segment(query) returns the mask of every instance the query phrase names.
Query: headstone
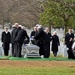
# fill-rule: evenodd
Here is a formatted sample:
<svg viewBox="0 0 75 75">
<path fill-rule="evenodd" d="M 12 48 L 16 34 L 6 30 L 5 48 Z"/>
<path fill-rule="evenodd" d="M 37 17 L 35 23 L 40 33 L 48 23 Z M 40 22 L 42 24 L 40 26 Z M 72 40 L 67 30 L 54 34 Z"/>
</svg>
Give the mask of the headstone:
<svg viewBox="0 0 75 75">
<path fill-rule="evenodd" d="M 64 57 L 68 57 L 67 50 L 69 49 L 64 45 L 62 45 L 58 47 L 58 51 L 57 55 L 62 55 Z"/>
<path fill-rule="evenodd" d="M 62 48 L 64 48 L 63 56 L 66 57 L 68 57 L 68 52 L 67 54 L 68 47 L 67 49 L 66 45 Z"/>
<path fill-rule="evenodd" d="M 0 56 L 2 56 L 2 47 L 0 47 Z"/>
</svg>

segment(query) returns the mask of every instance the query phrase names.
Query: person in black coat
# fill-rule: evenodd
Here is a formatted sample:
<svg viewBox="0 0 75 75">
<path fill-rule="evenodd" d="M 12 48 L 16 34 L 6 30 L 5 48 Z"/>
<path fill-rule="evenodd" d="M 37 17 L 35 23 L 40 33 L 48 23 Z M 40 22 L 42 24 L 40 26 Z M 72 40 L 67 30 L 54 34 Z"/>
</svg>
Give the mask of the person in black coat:
<svg viewBox="0 0 75 75">
<path fill-rule="evenodd" d="M 45 29 L 46 34 L 49 36 L 51 42 L 52 39 L 52 36 L 50 32 L 49 34 L 49 28 L 47 26 Z M 48 48 L 49 48 L 49 52 L 48 52 L 50 56 L 50 42 Z"/>
<path fill-rule="evenodd" d="M 73 45 L 72 46 L 72 50 L 70 50 L 71 57 L 69 58 L 71 59 L 75 59 L 75 37 L 74 35 Z"/>
<path fill-rule="evenodd" d="M 45 31 L 48 35 L 51 39 L 52 37 L 52 36 L 50 32 L 49 33 L 49 28 L 47 27 L 46 26 Z"/>
<path fill-rule="evenodd" d="M 67 53 L 68 51 L 68 57 L 69 59 L 72 58 L 72 54 L 71 50 L 72 52 L 72 47 L 74 36 L 73 32 L 72 34 L 72 29 L 70 27 L 68 30 L 68 33 L 66 33 L 65 38 L 65 44 L 68 49 Z"/>
<path fill-rule="evenodd" d="M 37 27 L 35 26 L 33 31 L 31 32 L 30 39 L 32 44 L 36 44 L 37 41 L 34 39 L 34 37 L 37 33 Z"/>
<path fill-rule="evenodd" d="M 18 31 L 17 28 L 20 26 L 18 25 L 20 24 L 16 23 L 11 27 L 13 28 L 11 32 L 11 38 L 12 50 L 12 56 L 14 56 L 14 48 L 15 42 L 14 41 Z M 16 32 L 16 30 L 17 30 L 17 31 Z"/>
<path fill-rule="evenodd" d="M 4 55 L 7 56 L 8 56 L 10 44 L 10 38 L 11 40 L 10 32 L 9 32 L 7 27 L 5 27 L 5 31 L 2 32 L 1 40 L 3 43 Z"/>
<path fill-rule="evenodd" d="M 43 46 L 43 40 L 40 38 L 36 39 L 35 40 L 35 45 L 36 45 L 40 48 L 39 51 L 40 56 L 44 55 Z M 38 34 L 38 32 L 37 32 L 35 36 L 39 35 Z"/>
<path fill-rule="evenodd" d="M 55 31 L 52 37 L 52 48 L 53 54 L 56 58 L 58 50 L 58 46 L 60 46 L 59 37 L 57 35 L 56 31 Z"/>
<path fill-rule="evenodd" d="M 42 47 L 43 47 L 42 51 L 45 58 L 49 58 L 50 53 L 49 52 L 49 48 L 50 38 L 49 37 L 44 31 L 41 27 L 38 27 L 37 31 L 38 29 L 38 34 L 34 37 L 37 41 L 37 39 L 40 40 L 41 38 L 42 42 Z"/>
<path fill-rule="evenodd" d="M 22 26 L 18 33 L 15 39 L 16 45 L 16 47 L 15 50 L 16 48 L 15 52 L 16 50 L 15 55 L 17 57 L 21 57 L 22 44 L 23 44 L 25 39 L 27 39 L 29 42 L 29 36 L 27 34 L 26 30 L 24 30 L 24 26 L 23 28 Z"/>
<path fill-rule="evenodd" d="M 74 36 L 73 32 L 72 34 L 72 29 L 70 27 L 68 30 L 68 33 L 66 33 L 65 38 L 65 44 L 69 49 L 70 50 L 71 50 L 73 42 Z"/>
<path fill-rule="evenodd" d="M 43 55 L 44 55 L 43 50 L 43 42 L 41 38 L 37 39 L 34 39 L 34 37 L 38 34 L 37 27 L 38 26 L 35 26 L 33 31 L 31 32 L 30 39 L 32 44 L 36 45 L 40 48 L 39 51 L 40 56 Z"/>
<path fill-rule="evenodd" d="M 14 50 L 13 51 L 12 57 L 13 55 L 15 57 L 16 48 L 17 42 L 16 44 L 15 39 L 18 33 L 21 28 L 19 25 L 17 28 L 16 26 L 14 33 L 13 34 L 13 38 L 11 39 L 13 44 L 12 45 L 14 46 L 12 46 Z"/>
</svg>

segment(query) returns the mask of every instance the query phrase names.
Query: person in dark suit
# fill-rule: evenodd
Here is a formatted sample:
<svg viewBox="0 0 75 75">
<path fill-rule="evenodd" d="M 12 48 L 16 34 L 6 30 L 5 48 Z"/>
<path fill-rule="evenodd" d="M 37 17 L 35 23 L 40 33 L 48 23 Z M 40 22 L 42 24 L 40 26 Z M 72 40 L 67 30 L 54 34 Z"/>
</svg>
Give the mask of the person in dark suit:
<svg viewBox="0 0 75 75">
<path fill-rule="evenodd" d="M 32 44 L 36 44 L 36 40 L 34 38 L 35 34 L 36 36 L 37 31 L 37 27 L 35 26 L 33 31 L 31 32 L 30 39 Z"/>
<path fill-rule="evenodd" d="M 69 49 L 70 50 L 71 50 L 73 42 L 74 36 L 73 32 L 72 34 L 72 29 L 70 27 L 68 30 L 68 33 L 66 33 L 65 38 L 65 44 Z"/>
<path fill-rule="evenodd" d="M 16 45 L 16 52 L 15 53 L 16 57 L 21 57 L 22 44 L 23 44 L 25 39 L 28 39 L 29 42 L 29 36 L 28 36 L 26 31 L 22 25 L 20 30 L 19 30 L 17 35 L 15 39 Z"/>
<path fill-rule="evenodd" d="M 42 55 L 43 54 L 45 58 L 49 58 L 49 53 L 50 55 L 49 51 L 49 47 L 50 39 L 48 35 L 44 32 L 43 28 L 39 27 L 36 29 L 38 30 L 38 34 L 34 37 L 37 41 L 37 39 L 40 40 L 41 38 L 42 42 L 42 48 L 43 46 L 42 53 L 43 51 Z"/>
<path fill-rule="evenodd" d="M 16 23 L 11 27 L 13 28 L 11 32 L 11 38 L 12 50 L 12 56 L 14 56 L 14 44 L 15 46 L 14 40 L 16 36 L 17 32 L 16 31 L 19 26 L 19 25 L 20 24 Z"/>
<path fill-rule="evenodd" d="M 18 24 L 17 27 L 16 27 L 14 32 L 13 35 L 13 40 L 12 38 L 14 48 L 13 53 L 14 58 L 15 57 L 16 49 L 17 42 L 16 44 L 15 39 L 18 33 L 21 28 Z"/>
<path fill-rule="evenodd" d="M 72 46 L 71 55 L 71 59 L 75 59 L 75 37 L 74 35 L 73 45 Z"/>
<path fill-rule="evenodd" d="M 52 37 L 51 33 L 49 33 L 49 28 L 47 26 L 45 29 L 46 34 L 49 36 L 50 40 L 51 43 Z M 49 49 L 49 53 L 48 51 L 50 57 L 50 42 L 48 47 Z"/>
<path fill-rule="evenodd" d="M 9 30 L 8 32 L 8 27 L 5 27 L 5 31 L 2 32 L 1 40 L 3 43 L 4 55 L 7 56 L 8 56 L 9 52 L 10 42 L 11 36 Z"/>
<path fill-rule="evenodd" d="M 72 29 L 70 27 L 68 30 L 68 33 L 66 33 L 65 38 L 65 44 L 68 49 L 67 53 L 68 51 L 68 57 L 69 59 L 72 58 L 72 47 L 74 36 L 73 32 L 72 34 Z"/>
<path fill-rule="evenodd" d="M 58 46 L 60 46 L 59 37 L 58 38 L 57 33 L 56 30 L 53 34 L 52 39 L 52 48 L 53 54 L 56 58 L 58 50 Z"/>
</svg>

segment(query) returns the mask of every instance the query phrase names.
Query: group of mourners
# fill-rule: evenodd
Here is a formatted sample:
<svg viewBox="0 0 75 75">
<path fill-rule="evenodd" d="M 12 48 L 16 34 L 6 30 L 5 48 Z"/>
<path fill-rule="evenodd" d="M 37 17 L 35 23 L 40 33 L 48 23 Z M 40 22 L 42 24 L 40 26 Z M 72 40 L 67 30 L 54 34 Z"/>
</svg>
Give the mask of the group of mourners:
<svg viewBox="0 0 75 75">
<path fill-rule="evenodd" d="M 43 57 L 48 58 L 49 58 L 50 54 L 50 43 L 52 40 L 52 48 L 51 48 L 55 57 L 57 56 L 58 48 L 59 44 L 60 46 L 59 37 L 58 38 L 57 34 L 56 30 L 53 34 L 52 36 L 50 32 L 49 34 L 49 29 L 47 26 L 44 31 L 43 27 L 41 25 L 37 25 L 33 28 L 35 29 L 31 32 L 30 38 L 34 40 L 31 40 L 32 44 L 34 44 L 40 47 L 39 52 L 40 56 L 44 55 L 43 56 Z"/>
<path fill-rule="evenodd" d="M 57 34 L 56 30 L 53 34 L 52 36 L 50 32 L 49 34 L 49 29 L 47 26 L 44 30 L 42 26 L 42 25 L 37 24 L 34 28 L 30 35 L 31 36 L 28 36 L 27 31 L 26 31 L 24 26 L 20 25 L 17 23 L 16 23 L 11 27 L 13 28 L 11 32 L 9 32 L 8 27 L 5 27 L 3 32 L 2 33 L 1 39 L 3 48 L 4 50 L 4 55 L 7 56 L 9 55 L 10 42 L 12 46 L 11 49 L 12 47 L 12 56 L 15 57 L 22 57 L 21 54 L 22 49 L 22 45 L 25 44 L 29 43 L 31 41 L 32 44 L 36 45 L 40 48 L 39 51 L 40 56 L 43 56 L 45 58 L 49 58 L 50 54 L 50 43 L 52 40 L 52 50 L 55 57 L 57 56 L 58 48 L 59 44 L 60 46 L 59 37 L 58 38 Z"/>
<path fill-rule="evenodd" d="M 29 37 L 26 31 L 24 26 L 20 25 L 17 23 L 16 23 L 11 27 L 13 28 L 11 32 L 8 31 L 8 27 L 3 28 L 6 29 L 2 32 L 1 41 L 4 43 L 2 44 L 4 51 L 4 55 L 7 56 L 8 56 L 10 45 L 11 42 L 12 46 L 12 56 L 15 57 L 22 57 L 21 54 L 22 46 L 24 42 L 24 41 L 26 38 L 29 42 Z"/>
<path fill-rule="evenodd" d="M 2 44 L 4 51 L 4 55 L 7 56 L 9 55 L 10 42 L 12 45 L 11 49 L 12 47 L 12 56 L 15 57 L 22 57 L 21 53 L 22 49 L 22 45 L 25 44 L 27 44 L 31 41 L 32 44 L 36 45 L 40 48 L 39 51 L 40 56 L 43 56 L 45 58 L 49 58 L 50 56 L 50 49 L 52 50 L 54 56 L 56 57 L 57 55 L 58 50 L 58 46 L 60 46 L 59 38 L 56 31 L 55 30 L 52 36 L 50 32 L 49 33 L 49 28 L 47 27 L 44 29 L 42 26 L 42 25 L 37 24 L 33 29 L 33 30 L 30 35 L 31 36 L 28 36 L 27 31 L 26 31 L 24 26 L 20 25 L 17 23 L 16 23 L 12 26 L 12 30 L 13 31 L 9 32 L 8 27 L 3 28 L 6 29 L 2 32 L 1 41 L 4 43 Z M 75 40 L 73 32 L 72 34 L 72 30 L 70 27 L 68 30 L 68 33 L 66 33 L 65 38 L 65 44 L 68 49 L 67 51 L 68 55 L 68 58 L 71 59 L 75 59 Z M 50 42 L 52 42 L 52 47 L 50 48 Z"/>
</svg>

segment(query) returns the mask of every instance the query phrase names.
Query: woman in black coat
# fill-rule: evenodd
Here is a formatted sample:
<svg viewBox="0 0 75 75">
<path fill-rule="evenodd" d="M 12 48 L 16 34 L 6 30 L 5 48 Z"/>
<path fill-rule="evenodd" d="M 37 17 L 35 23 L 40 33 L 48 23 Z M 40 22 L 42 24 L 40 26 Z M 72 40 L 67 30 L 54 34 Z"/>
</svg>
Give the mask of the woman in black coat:
<svg viewBox="0 0 75 75">
<path fill-rule="evenodd" d="M 5 31 L 2 32 L 1 40 L 3 43 L 4 55 L 7 56 L 8 56 L 9 50 L 10 38 L 11 40 L 10 32 L 9 32 L 7 27 L 5 27 Z"/>
<path fill-rule="evenodd" d="M 52 50 L 55 57 L 57 56 L 58 48 L 59 44 L 60 46 L 59 40 L 59 36 L 58 38 L 57 34 L 55 30 L 53 37 L 52 35 Z"/>
</svg>

